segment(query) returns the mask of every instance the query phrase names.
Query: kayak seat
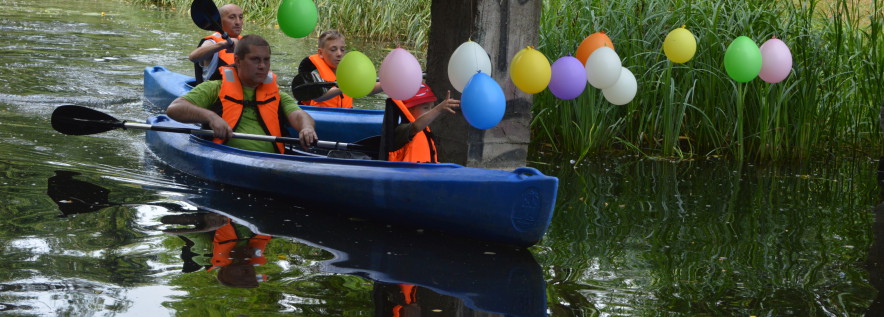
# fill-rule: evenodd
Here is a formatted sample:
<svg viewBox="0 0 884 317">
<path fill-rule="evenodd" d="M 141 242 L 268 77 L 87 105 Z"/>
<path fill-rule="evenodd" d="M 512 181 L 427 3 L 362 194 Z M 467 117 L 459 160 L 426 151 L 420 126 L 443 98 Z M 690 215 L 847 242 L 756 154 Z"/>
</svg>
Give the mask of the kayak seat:
<svg viewBox="0 0 884 317">
<path fill-rule="evenodd" d="M 395 129 L 403 120 L 408 120 L 405 116 L 392 100 L 388 98 L 385 105 L 385 110 L 381 127 L 381 138 L 378 155 L 378 159 L 385 161 L 389 160 L 389 153 L 399 149 L 394 149 Z"/>
</svg>

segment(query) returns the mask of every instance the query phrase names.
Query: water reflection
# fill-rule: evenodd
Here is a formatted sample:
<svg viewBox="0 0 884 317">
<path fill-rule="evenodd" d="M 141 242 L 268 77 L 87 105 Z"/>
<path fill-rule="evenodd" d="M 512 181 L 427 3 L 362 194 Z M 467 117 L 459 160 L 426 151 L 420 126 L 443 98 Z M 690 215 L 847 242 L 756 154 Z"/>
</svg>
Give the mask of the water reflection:
<svg viewBox="0 0 884 317">
<path fill-rule="evenodd" d="M 875 184 L 858 175 L 868 175 L 872 167 L 865 162 L 835 160 L 804 166 L 787 167 L 740 165 L 711 161 L 675 164 L 664 162 L 629 160 L 592 162 L 558 175 L 563 184 L 556 217 L 537 256 L 550 275 L 548 281 L 553 315 L 622 313 L 629 315 L 789 315 L 812 316 L 834 311 L 850 315 L 862 314 L 874 295 L 865 279 L 866 270 L 858 265 L 866 256 L 871 218 L 868 194 Z"/>
<path fill-rule="evenodd" d="M 526 249 L 484 244 L 459 238 L 409 231 L 343 217 L 333 212 L 316 212 L 295 207 L 286 201 L 251 197 L 247 194 L 227 189 L 213 189 L 187 199 L 196 209 L 172 203 L 158 203 L 169 212 L 160 217 L 157 228 L 181 241 L 164 245 L 180 245 L 180 268 L 183 273 L 216 272 L 215 279 L 223 285 L 238 288 L 260 288 L 267 283 L 265 291 L 279 292 L 277 304 L 294 312 L 309 311 L 311 300 L 326 301 L 334 297 L 328 292 L 357 290 L 371 300 L 371 310 L 377 316 L 466 316 L 480 314 L 486 316 L 544 316 L 546 311 L 545 284 L 540 266 Z M 66 215 L 95 211 L 120 204 L 108 201 L 110 190 L 73 177 L 78 173 L 59 171 L 48 182 L 47 193 Z M 323 290 L 312 289 L 325 278 L 322 274 L 342 274 L 366 279 L 346 287 L 332 285 Z M 198 297 L 179 296 L 180 301 L 174 304 L 180 312 L 212 310 L 199 303 Z M 206 292 L 205 288 L 174 277 L 171 281 L 192 295 Z M 298 242 L 286 246 L 272 241 Z M 261 268 L 272 261 L 272 268 Z"/>
<path fill-rule="evenodd" d="M 884 313 L 884 157 L 880 157 L 877 172 L 877 177 L 879 188 L 879 204 L 873 209 L 874 215 L 874 221 L 871 229 L 873 237 L 871 245 L 866 262 L 866 267 L 869 273 L 869 282 L 878 291 L 872 303 L 866 311 L 866 316 L 879 316 Z"/>
<path fill-rule="evenodd" d="M 545 283 L 539 266 L 529 251 L 524 249 L 485 244 L 471 240 L 404 230 L 351 219 L 330 211 L 314 212 L 287 205 L 285 199 L 271 200 L 246 197 L 247 194 L 226 190 L 192 197 L 189 201 L 202 208 L 240 219 L 251 217 L 249 222 L 264 233 L 293 240 L 331 253 L 331 257 L 318 263 L 323 272 L 360 276 L 373 281 L 372 290 L 376 316 L 393 316 L 397 310 L 401 316 L 416 316 L 408 313 L 456 315 L 467 315 L 481 312 L 514 316 L 543 316 L 546 309 Z"/>
<path fill-rule="evenodd" d="M 239 288 L 257 288 L 259 283 L 267 280 L 267 274 L 256 274 L 255 267 L 265 264 L 267 260 L 264 253 L 267 243 L 271 240 L 270 236 L 252 233 L 247 227 L 234 223 L 227 217 L 213 213 L 200 212 L 163 216 L 160 220 L 162 224 L 186 226 L 163 230 L 164 233 L 177 235 L 186 244 L 182 249 L 181 258 L 184 262 L 182 272 L 187 273 L 195 272 L 203 269 L 207 271 L 217 270 L 217 279 L 222 285 Z"/>
</svg>

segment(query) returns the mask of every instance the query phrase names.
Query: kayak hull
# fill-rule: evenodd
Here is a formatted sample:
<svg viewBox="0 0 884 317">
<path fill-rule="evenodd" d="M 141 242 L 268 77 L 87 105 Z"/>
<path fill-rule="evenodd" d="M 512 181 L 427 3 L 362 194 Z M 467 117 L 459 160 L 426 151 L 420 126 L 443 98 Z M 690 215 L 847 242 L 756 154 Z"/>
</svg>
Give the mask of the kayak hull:
<svg viewBox="0 0 884 317">
<path fill-rule="evenodd" d="M 351 143 L 380 134 L 384 110 L 350 109 L 305 106 L 299 106 L 315 119 L 317 135 L 323 139 Z M 192 89 L 196 78 L 179 73 L 173 72 L 162 66 L 151 66 L 144 69 L 144 87 L 143 98 L 146 108 L 153 111 L 164 111 L 177 98 L 183 95 Z"/>
<path fill-rule="evenodd" d="M 221 145 L 187 134 L 148 131 L 146 135 L 147 145 L 153 153 L 171 167 L 206 180 L 254 190 L 283 195 L 304 203 L 337 208 L 355 216 L 401 224 L 416 228 L 436 230 L 474 237 L 484 240 L 520 246 L 529 246 L 538 242 L 546 231 L 551 221 L 557 193 L 558 178 L 543 175 L 536 169 L 526 167 L 505 171 L 466 167 L 455 164 L 427 164 L 314 157 L 252 152 Z M 194 127 L 170 119 L 164 115 L 148 118 L 147 124 L 177 127 Z"/>
</svg>

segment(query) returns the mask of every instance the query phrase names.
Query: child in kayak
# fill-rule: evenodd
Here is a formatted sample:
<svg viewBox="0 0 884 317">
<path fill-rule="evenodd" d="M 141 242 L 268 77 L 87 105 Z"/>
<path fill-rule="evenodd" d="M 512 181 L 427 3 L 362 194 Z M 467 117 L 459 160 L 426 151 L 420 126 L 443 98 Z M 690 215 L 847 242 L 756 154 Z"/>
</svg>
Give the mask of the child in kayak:
<svg viewBox="0 0 884 317">
<path fill-rule="evenodd" d="M 428 125 L 446 111 L 453 114 L 457 112 L 454 110 L 460 107 L 460 100 L 452 99 L 449 90 L 445 99 L 434 107 L 437 98 L 428 85 L 422 83 L 416 95 L 404 101 L 388 98 L 386 112 L 384 118 L 382 134 L 384 141 L 381 157 L 391 161 L 397 161 L 427 163 L 438 163 L 437 153 L 434 139 Z"/>
<path fill-rule="evenodd" d="M 303 105 L 323 107 L 346 108 L 353 108 L 353 98 L 343 94 L 339 88 L 330 84 L 336 81 L 336 73 L 338 65 L 346 53 L 346 45 L 344 36 L 337 30 L 332 29 L 324 32 L 319 36 L 317 53 L 304 58 L 299 64 L 298 73 L 293 77 L 292 87 L 293 96 Z M 379 83 L 376 83 L 370 95 L 375 94 L 382 91 Z M 324 83 L 325 81 L 330 85 L 308 85 L 314 83 Z M 304 89 L 294 89 L 300 86 Z"/>
</svg>

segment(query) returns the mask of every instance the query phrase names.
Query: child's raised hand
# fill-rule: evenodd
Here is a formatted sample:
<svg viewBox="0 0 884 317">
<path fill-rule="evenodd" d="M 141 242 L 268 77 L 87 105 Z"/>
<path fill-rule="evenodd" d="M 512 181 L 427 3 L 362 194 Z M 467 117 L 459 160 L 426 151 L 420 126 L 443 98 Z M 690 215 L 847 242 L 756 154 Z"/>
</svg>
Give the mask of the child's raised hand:
<svg viewBox="0 0 884 317">
<path fill-rule="evenodd" d="M 442 102 L 436 107 L 443 107 L 441 108 L 453 114 L 457 112 L 454 109 L 460 108 L 460 100 L 450 98 L 450 89 L 447 93 L 446 99 Z"/>
</svg>

